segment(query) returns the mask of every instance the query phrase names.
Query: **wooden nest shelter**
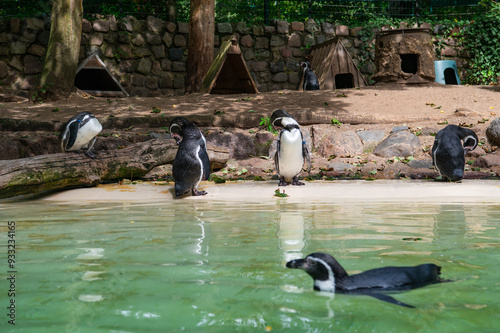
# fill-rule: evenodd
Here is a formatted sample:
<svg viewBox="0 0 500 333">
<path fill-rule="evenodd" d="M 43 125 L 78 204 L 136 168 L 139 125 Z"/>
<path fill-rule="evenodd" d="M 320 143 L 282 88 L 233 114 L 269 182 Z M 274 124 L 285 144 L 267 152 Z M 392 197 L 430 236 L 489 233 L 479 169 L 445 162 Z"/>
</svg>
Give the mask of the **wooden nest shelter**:
<svg viewBox="0 0 500 333">
<path fill-rule="evenodd" d="M 424 84 L 430 83 L 435 80 L 435 75 L 434 62 L 435 58 L 434 49 L 430 33 L 430 29 L 419 28 L 415 29 L 402 29 L 382 31 L 376 36 L 375 53 L 375 58 L 377 73 L 371 78 L 378 83 Z"/>
<path fill-rule="evenodd" d="M 332 39 L 317 45 L 313 46 L 310 54 L 311 62 L 311 68 L 317 76 L 321 90 L 327 90 L 351 88 L 362 87 L 367 86 L 367 83 L 340 39 Z"/>
<path fill-rule="evenodd" d="M 79 89 L 84 91 L 93 96 L 108 97 L 128 97 L 129 95 L 120 83 L 112 74 L 100 58 L 97 53 L 93 53 L 83 61 L 80 64 L 77 68 L 74 85 Z"/>
<path fill-rule="evenodd" d="M 208 71 L 202 84 L 201 92 L 215 94 L 228 94 L 251 93 L 258 93 L 258 90 L 251 76 L 238 44 L 237 37 L 233 35 L 230 39 L 222 43 L 220 50 Z"/>
</svg>

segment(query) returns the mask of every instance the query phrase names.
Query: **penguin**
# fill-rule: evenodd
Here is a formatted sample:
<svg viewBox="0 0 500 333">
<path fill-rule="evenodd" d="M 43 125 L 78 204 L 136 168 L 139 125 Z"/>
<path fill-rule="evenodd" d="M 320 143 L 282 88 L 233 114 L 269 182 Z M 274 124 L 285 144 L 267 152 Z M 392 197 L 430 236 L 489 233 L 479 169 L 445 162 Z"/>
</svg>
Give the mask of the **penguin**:
<svg viewBox="0 0 500 333">
<path fill-rule="evenodd" d="M 294 185 L 305 185 L 298 180 L 298 175 L 301 171 L 305 162 L 307 163 L 307 172 L 311 171 L 311 162 L 310 155 L 298 123 L 285 110 L 279 109 L 274 111 L 270 119 L 270 123 L 277 128 L 281 128 L 277 141 L 277 150 L 274 158 L 276 170 L 280 178 L 279 186 L 287 186 L 288 182 Z"/>
<path fill-rule="evenodd" d="M 406 307 L 414 307 L 397 300 L 382 292 L 408 290 L 443 282 L 448 282 L 450 281 L 440 279 L 441 267 L 430 263 L 407 267 L 385 267 L 373 269 L 354 275 L 348 275 L 344 268 L 329 254 L 317 252 L 310 254 L 303 259 L 298 259 L 287 262 L 286 267 L 289 268 L 302 269 L 312 277 L 314 281 L 314 290 L 320 291 L 366 295 L 394 304 Z"/>
<path fill-rule="evenodd" d="M 175 183 L 174 189 L 176 198 L 179 198 L 186 193 L 191 192 L 193 196 L 207 195 L 207 192 L 198 190 L 197 188 L 201 180 L 208 180 L 210 173 L 210 164 L 208 154 L 206 148 L 206 139 L 196 125 L 182 117 L 178 117 L 173 119 L 169 127 L 172 136 L 176 141 L 179 146 L 176 156 L 174 160 L 172 170 Z"/>
<path fill-rule="evenodd" d="M 474 150 L 477 146 L 478 142 L 478 138 L 474 131 L 454 125 L 449 125 L 437 132 L 431 152 L 433 165 L 439 173 L 442 176 L 452 181 L 461 181 L 463 177 L 465 166 L 465 154 L 470 151 Z"/>
<path fill-rule="evenodd" d="M 307 61 L 303 62 L 301 62 L 300 66 L 303 67 L 303 90 L 319 90 L 320 88 L 319 83 L 317 77 L 314 73 L 310 67 L 310 63 Z"/>
<path fill-rule="evenodd" d="M 85 150 L 85 155 L 95 160 L 95 156 L 92 150 L 96 140 L 96 136 L 101 132 L 102 126 L 95 116 L 88 112 L 81 112 L 70 119 L 62 128 L 59 138 L 62 152 L 71 151 L 77 151 L 81 149 Z"/>
</svg>

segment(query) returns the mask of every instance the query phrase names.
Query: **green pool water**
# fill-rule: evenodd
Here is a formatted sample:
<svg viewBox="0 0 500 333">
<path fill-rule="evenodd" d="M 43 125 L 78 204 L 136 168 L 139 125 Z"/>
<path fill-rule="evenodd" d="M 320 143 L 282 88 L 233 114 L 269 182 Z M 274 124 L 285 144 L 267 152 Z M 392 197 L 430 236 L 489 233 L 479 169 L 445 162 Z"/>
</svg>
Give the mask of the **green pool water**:
<svg viewBox="0 0 500 333">
<path fill-rule="evenodd" d="M 500 226 L 500 204 L 455 204 L 351 202 L 339 204 L 323 202 L 290 202 L 284 197 L 267 203 L 227 202 L 206 199 L 132 203 L 70 204 L 39 200 L 0 203 L 1 228 L 0 238 L 3 250 L 1 254 L 1 332 L 247 332 L 497 332 L 500 321 Z M 398 300 L 413 305 L 415 309 L 404 308 L 369 297 L 314 292 L 312 288 L 312 280 L 305 272 L 285 268 L 286 261 L 318 251 L 333 254 L 349 273 L 390 265 L 414 265 L 429 262 L 442 266 L 442 277 L 453 281 L 393 295 Z M 8 310 L 7 225 L 7 221 L 15 221 L 16 259 L 16 326 L 8 324 Z"/>
</svg>

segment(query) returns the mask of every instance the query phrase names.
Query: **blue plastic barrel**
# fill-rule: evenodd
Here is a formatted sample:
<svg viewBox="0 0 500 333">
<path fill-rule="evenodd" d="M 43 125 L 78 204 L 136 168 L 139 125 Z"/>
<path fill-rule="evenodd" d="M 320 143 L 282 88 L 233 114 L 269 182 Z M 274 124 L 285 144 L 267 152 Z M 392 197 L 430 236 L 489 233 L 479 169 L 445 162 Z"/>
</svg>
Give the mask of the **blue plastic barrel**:
<svg viewBox="0 0 500 333">
<path fill-rule="evenodd" d="M 460 85 L 460 79 L 458 75 L 458 69 L 455 60 L 439 60 L 434 62 L 435 64 L 435 82 L 442 84 L 451 84 Z"/>
</svg>

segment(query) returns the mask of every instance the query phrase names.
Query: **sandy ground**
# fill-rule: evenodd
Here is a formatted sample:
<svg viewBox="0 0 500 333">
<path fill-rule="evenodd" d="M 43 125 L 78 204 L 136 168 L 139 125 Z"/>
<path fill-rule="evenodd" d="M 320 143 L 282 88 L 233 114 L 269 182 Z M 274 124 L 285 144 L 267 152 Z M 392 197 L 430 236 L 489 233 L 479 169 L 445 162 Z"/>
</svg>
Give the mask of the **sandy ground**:
<svg viewBox="0 0 500 333">
<path fill-rule="evenodd" d="M 236 117 L 235 122 L 244 127 L 257 127 L 260 116 L 270 116 L 275 109 L 283 108 L 301 120 L 301 124 L 322 122 L 327 123 L 334 117 L 344 123 L 358 124 L 367 123 L 434 123 L 446 120 L 451 123 L 460 121 L 454 114 L 456 110 L 467 110 L 468 116 L 490 118 L 500 107 L 500 86 L 457 86 L 434 84 L 423 86 L 382 86 L 332 91 L 316 91 L 310 92 L 282 91 L 245 95 L 220 95 L 198 94 L 146 98 L 134 97 L 120 99 L 112 98 L 95 98 L 78 94 L 65 101 L 37 104 L 28 101 L 20 102 L 0 102 L 0 118 L 25 119 L 53 122 L 64 122 L 78 112 L 91 111 L 101 120 L 112 115 L 116 117 L 157 117 L 168 116 L 211 115 L 218 114 L 220 119 Z M 256 124 L 247 124 L 248 120 L 255 120 Z M 155 108 L 158 113 L 152 113 Z"/>
<path fill-rule="evenodd" d="M 284 190 L 288 197 L 280 198 L 274 195 L 278 187 L 277 181 L 267 181 L 261 182 L 249 181 L 229 182 L 224 184 L 202 183 L 199 187 L 209 193 L 205 196 L 194 197 L 188 196 L 180 200 L 237 202 L 258 203 L 268 205 L 274 205 L 282 200 L 288 203 L 336 203 L 359 202 L 401 202 L 424 203 L 498 203 L 500 196 L 500 181 L 465 180 L 461 183 L 449 183 L 426 181 L 392 180 L 362 181 L 340 181 L 320 181 L 308 182 L 303 186 L 289 186 L 280 188 L 280 193 Z M 87 202 L 124 202 L 148 204 L 154 202 L 173 201 L 173 183 L 158 183 L 162 185 L 148 183 L 124 185 L 101 185 L 95 188 L 76 189 L 54 194 L 43 198 L 44 201 L 81 204 Z"/>
</svg>

